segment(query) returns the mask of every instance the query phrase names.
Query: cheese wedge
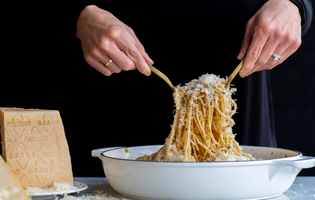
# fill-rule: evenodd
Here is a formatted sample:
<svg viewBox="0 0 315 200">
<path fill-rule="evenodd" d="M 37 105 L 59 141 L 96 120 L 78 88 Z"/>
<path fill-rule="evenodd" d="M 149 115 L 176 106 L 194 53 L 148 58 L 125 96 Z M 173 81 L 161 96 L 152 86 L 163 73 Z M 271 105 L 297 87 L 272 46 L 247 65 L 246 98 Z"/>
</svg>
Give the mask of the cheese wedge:
<svg viewBox="0 0 315 200">
<path fill-rule="evenodd" d="M 4 161 L 2 157 L 0 155 L 0 200 L 30 200 L 30 199 L 20 183 L 19 182 L 15 176 L 11 171 L 9 167 Z"/>
<path fill-rule="evenodd" d="M 24 188 L 31 187 L 48 188 L 52 186 L 54 182 L 67 182 L 73 185 L 73 179 L 71 162 L 69 150 L 62 122 L 59 111 L 53 110 L 26 109 L 18 108 L 0 108 L 0 120 L 2 147 L 2 154 L 5 161 L 6 161 L 10 168 Z"/>
</svg>

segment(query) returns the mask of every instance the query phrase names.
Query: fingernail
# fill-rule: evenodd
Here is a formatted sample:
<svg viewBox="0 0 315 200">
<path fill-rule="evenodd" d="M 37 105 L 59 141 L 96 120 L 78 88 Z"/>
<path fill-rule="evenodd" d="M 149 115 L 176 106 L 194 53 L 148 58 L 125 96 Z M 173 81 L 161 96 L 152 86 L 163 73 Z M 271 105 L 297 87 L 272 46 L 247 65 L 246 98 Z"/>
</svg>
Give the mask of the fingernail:
<svg viewBox="0 0 315 200">
<path fill-rule="evenodd" d="M 243 78 L 247 75 L 241 70 L 239 73 L 239 75 Z"/>
<path fill-rule="evenodd" d="M 146 76 L 150 76 L 151 75 L 151 71 L 149 70 L 150 71 L 146 71 L 145 74 Z"/>
<path fill-rule="evenodd" d="M 154 62 L 149 56 L 149 58 L 152 63 L 153 66 Z"/>
<path fill-rule="evenodd" d="M 149 56 L 146 52 L 144 52 L 146 56 L 150 63 L 152 63 L 152 66 L 154 62 Z"/>
<path fill-rule="evenodd" d="M 237 58 L 237 59 L 241 60 L 239 59 L 242 59 L 243 55 L 243 51 L 241 50 L 238 55 Z"/>
<path fill-rule="evenodd" d="M 237 54 L 237 58 L 238 60 L 241 54 L 241 52 L 239 52 L 238 56 Z"/>
</svg>

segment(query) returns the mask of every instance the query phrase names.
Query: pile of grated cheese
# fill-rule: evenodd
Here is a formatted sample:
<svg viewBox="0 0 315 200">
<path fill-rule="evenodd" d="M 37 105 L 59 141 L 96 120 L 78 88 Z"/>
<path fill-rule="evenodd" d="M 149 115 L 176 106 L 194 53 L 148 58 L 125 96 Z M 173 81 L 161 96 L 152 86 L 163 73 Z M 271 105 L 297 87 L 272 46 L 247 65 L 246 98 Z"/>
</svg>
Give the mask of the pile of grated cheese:
<svg viewBox="0 0 315 200">
<path fill-rule="evenodd" d="M 225 155 L 224 156 L 220 156 L 215 159 L 215 161 L 244 161 L 251 160 L 248 157 L 244 156 L 240 155 L 242 156 L 237 155 L 233 152 L 231 150 L 227 150 L 227 152 L 223 152 L 221 153 Z M 248 154 L 252 156 L 253 160 L 255 160 L 255 157 L 250 154 Z M 242 150 L 241 146 L 240 149 Z"/>
<path fill-rule="evenodd" d="M 220 85 L 224 85 L 226 79 L 222 78 L 219 77 L 214 74 L 205 74 L 200 77 L 199 78 L 198 80 L 187 83 L 185 85 L 188 89 L 188 93 L 192 93 L 193 91 L 193 89 L 195 89 L 199 90 L 200 93 L 201 89 L 207 94 L 209 95 L 211 101 L 213 99 L 216 92 L 216 87 L 218 87 Z M 226 88 L 225 92 L 229 93 L 229 90 L 227 89 Z M 198 94 L 197 96 L 199 96 Z"/>
<path fill-rule="evenodd" d="M 200 95 L 201 91 L 205 92 L 209 97 L 211 102 L 217 96 L 216 89 L 216 88 L 220 86 L 224 86 L 226 79 L 222 78 L 219 77 L 214 74 L 203 74 L 198 80 L 194 80 L 190 82 L 185 84 L 184 89 L 188 92 L 186 93 L 190 95 L 194 92 L 193 91 L 197 92 L 197 97 Z M 181 108 L 181 102 L 180 104 L 181 99 L 179 97 L 177 92 L 174 97 L 177 110 Z M 224 89 L 225 95 L 226 93 L 225 98 L 233 94 L 231 92 L 229 89 Z M 236 91 L 235 87 L 233 91 Z M 192 105 L 195 102 L 191 102 Z M 196 100 L 195 98 L 194 101 Z"/>
<path fill-rule="evenodd" d="M 58 198 L 54 199 L 57 200 L 127 200 L 129 199 L 122 198 L 118 198 L 106 195 L 102 195 L 90 196 L 85 196 L 77 197 L 65 195 L 64 197 L 60 199 Z"/>
<path fill-rule="evenodd" d="M 70 192 L 70 191 L 73 192 L 78 191 L 78 188 L 74 186 L 73 185 L 66 182 L 63 182 L 59 183 L 55 182 L 52 187 L 46 189 L 42 189 L 38 187 L 27 187 L 26 189 L 26 193 L 29 195 L 39 194 L 46 193 L 53 193 Z"/>
<path fill-rule="evenodd" d="M 226 79 L 220 77 L 214 74 L 203 74 L 198 80 L 194 80 L 190 82 L 185 84 L 184 88 L 188 95 L 189 94 L 190 95 L 194 92 L 192 91 L 196 92 L 195 98 L 199 97 L 201 92 L 205 92 L 208 96 L 211 102 L 215 97 L 216 99 L 218 95 L 217 90 L 218 87 L 224 87 L 224 86 Z M 229 103 L 228 97 L 232 95 L 236 89 L 236 87 L 232 90 L 224 88 L 225 107 L 229 107 L 230 101 Z M 181 98 L 179 98 L 179 93 L 173 93 L 176 95 L 174 96 L 176 108 L 177 110 L 181 110 L 181 112 L 186 112 L 186 109 L 182 109 L 183 107 L 181 103 Z M 225 130 L 233 135 L 233 140 L 236 134 L 232 134 L 232 132 L 232 128 L 228 128 Z M 197 100 L 197 99 L 194 98 L 190 103 L 191 104 L 196 104 Z M 186 124 L 185 123 L 182 118 L 181 120 L 180 118 L 182 124 Z M 231 117 L 231 121 L 233 121 L 233 126 L 235 123 L 234 121 Z M 224 124 L 225 127 L 228 124 Z"/>
<path fill-rule="evenodd" d="M 119 198 L 113 197 L 109 195 L 103 194 L 105 195 L 98 195 L 94 196 L 84 195 L 80 197 L 77 197 L 69 195 L 67 193 L 71 192 L 72 193 L 79 192 L 78 188 L 66 182 L 59 183 L 55 182 L 52 187 L 46 189 L 42 189 L 37 187 L 29 187 L 26 189 L 26 193 L 30 196 L 34 195 L 34 194 L 61 193 L 66 193 L 62 196 L 64 197 L 57 197 L 53 200 L 129 200 L 124 198 Z"/>
</svg>

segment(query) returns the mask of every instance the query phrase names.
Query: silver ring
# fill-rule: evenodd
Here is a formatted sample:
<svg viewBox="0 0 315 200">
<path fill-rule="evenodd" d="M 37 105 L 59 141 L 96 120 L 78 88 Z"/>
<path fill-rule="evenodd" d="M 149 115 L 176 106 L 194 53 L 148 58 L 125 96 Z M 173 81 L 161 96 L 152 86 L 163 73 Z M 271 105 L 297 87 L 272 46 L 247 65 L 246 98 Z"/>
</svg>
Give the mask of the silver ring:
<svg viewBox="0 0 315 200">
<path fill-rule="evenodd" d="M 274 53 L 273 53 L 272 57 L 273 56 L 275 61 L 277 61 L 282 57 Z"/>
</svg>

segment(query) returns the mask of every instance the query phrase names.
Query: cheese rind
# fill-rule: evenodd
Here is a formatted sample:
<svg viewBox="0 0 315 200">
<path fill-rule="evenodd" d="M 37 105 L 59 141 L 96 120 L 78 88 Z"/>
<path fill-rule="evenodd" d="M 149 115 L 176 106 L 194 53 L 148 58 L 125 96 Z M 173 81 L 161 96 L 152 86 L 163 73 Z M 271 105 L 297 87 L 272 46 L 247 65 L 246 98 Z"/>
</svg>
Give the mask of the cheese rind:
<svg viewBox="0 0 315 200">
<path fill-rule="evenodd" d="M 2 148 L 3 156 L 10 168 L 24 188 L 29 187 L 47 188 L 52 186 L 54 182 L 67 182 L 73 185 L 73 179 L 71 162 L 69 150 L 62 122 L 59 111 L 53 110 L 26 109 L 16 108 L 0 108 L 0 119 Z"/>
<path fill-rule="evenodd" d="M 15 176 L 11 171 L 9 167 L 4 161 L 0 155 L 0 200 L 30 200 L 30 199 L 20 183 L 19 182 Z"/>
</svg>

